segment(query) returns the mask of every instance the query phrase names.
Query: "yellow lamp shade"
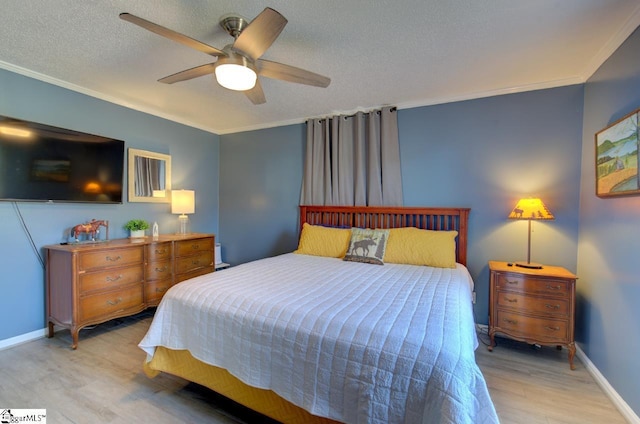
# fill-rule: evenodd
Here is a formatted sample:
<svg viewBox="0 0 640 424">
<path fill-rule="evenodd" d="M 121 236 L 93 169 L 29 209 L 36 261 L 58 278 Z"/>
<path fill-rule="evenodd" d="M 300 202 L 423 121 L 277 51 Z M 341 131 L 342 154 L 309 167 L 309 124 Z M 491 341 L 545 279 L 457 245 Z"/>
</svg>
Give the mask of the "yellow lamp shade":
<svg viewBox="0 0 640 424">
<path fill-rule="evenodd" d="M 543 220 L 551 220 L 555 219 L 553 215 L 541 199 L 537 198 L 524 198 L 519 200 L 507 218 L 512 219 Z"/>
</svg>

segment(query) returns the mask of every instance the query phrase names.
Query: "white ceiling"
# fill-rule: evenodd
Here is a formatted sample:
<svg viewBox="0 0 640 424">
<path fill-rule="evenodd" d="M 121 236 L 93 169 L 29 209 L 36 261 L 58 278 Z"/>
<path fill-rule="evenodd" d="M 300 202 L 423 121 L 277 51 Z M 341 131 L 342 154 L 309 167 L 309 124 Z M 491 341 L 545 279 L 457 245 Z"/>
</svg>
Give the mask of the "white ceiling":
<svg viewBox="0 0 640 424">
<path fill-rule="evenodd" d="M 585 82 L 640 23 L 640 2 L 636 0 L 274 0 L 267 2 L 232 0 L 2 0 L 0 19 L 0 67 L 125 106 L 219 134 L 304 122 L 308 118 L 392 105 L 405 108 Z M 234 40 L 217 24 L 222 15 L 234 12 L 251 19 L 268 6 L 277 10 L 290 21 L 263 58 L 300 67 L 332 78 L 329 88 L 320 88 L 260 78 L 268 103 L 254 106 L 245 95 L 219 87 L 211 75 L 170 85 L 158 83 L 158 79 L 185 69 L 214 61 L 212 57 L 161 37 L 118 18 L 119 13 L 128 12 L 221 49 Z"/>
</svg>

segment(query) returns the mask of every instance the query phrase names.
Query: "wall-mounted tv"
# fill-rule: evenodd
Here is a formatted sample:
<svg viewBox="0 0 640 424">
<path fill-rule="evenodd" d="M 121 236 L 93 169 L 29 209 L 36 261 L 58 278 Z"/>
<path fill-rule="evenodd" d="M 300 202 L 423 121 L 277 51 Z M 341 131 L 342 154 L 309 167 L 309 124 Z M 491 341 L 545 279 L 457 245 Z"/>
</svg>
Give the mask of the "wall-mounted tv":
<svg viewBox="0 0 640 424">
<path fill-rule="evenodd" d="M 124 159 L 124 141 L 17 119 L 0 115 L 0 200 L 13 201 L 91 202 L 104 203 L 122 203 Z"/>
</svg>

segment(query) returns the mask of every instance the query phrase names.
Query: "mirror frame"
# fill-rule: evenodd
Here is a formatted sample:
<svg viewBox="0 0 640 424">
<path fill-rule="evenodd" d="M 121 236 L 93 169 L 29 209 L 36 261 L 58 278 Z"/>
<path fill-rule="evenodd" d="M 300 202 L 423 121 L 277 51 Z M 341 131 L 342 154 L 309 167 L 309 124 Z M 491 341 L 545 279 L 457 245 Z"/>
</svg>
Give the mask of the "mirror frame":
<svg viewBox="0 0 640 424">
<path fill-rule="evenodd" d="M 128 202 L 170 203 L 171 179 L 171 156 L 169 155 L 132 148 L 128 148 Z M 165 197 L 154 197 L 136 196 L 135 191 L 135 157 L 142 157 L 165 161 L 165 189 L 166 193 Z"/>
</svg>

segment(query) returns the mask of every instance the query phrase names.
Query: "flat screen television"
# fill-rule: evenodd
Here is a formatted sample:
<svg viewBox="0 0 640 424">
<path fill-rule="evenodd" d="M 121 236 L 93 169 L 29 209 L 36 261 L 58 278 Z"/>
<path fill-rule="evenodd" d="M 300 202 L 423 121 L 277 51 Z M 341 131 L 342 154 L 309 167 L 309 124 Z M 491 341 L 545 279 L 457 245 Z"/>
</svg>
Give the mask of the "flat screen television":
<svg viewBox="0 0 640 424">
<path fill-rule="evenodd" d="M 0 115 L 0 200 L 11 201 L 89 202 L 104 203 L 122 203 L 123 187 L 124 158 L 125 154 L 124 141 L 17 119 Z"/>
</svg>

